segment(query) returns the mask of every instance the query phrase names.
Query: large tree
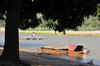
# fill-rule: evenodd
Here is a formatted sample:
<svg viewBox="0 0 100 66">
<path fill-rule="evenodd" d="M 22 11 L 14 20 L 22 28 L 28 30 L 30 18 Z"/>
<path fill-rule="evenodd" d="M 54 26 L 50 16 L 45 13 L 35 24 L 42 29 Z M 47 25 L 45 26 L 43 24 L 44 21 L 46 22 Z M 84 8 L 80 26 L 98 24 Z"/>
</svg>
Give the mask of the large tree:
<svg viewBox="0 0 100 66">
<path fill-rule="evenodd" d="M 1 10 L 0 13 L 2 15 L 0 15 L 3 20 L 3 15 L 6 15 L 6 19 L 5 34 L 5 39 L 4 50 L 2 56 L 1 55 L 0 60 L 4 60 L 9 61 L 7 60 L 12 61 L 19 61 L 19 39 L 18 35 L 19 37 L 18 32 L 19 17 L 19 16 L 21 4 L 21 0 L 5 0 L 3 1 L 2 2 L 0 6 L 2 7 L 0 10 Z M 5 13 L 7 10 L 7 14 Z"/>
<path fill-rule="evenodd" d="M 57 19 L 58 24 L 57 25 L 53 25 L 52 23 L 48 25 L 51 28 L 53 26 L 57 27 L 53 30 L 63 31 L 65 29 L 77 29 L 78 26 L 81 26 L 84 18 L 82 17 L 87 16 L 89 16 L 91 14 L 93 15 L 97 9 L 96 8 L 97 5 L 100 1 L 100 0 L 23 0 L 21 4 L 21 0 L 0 0 L 0 18 L 3 19 L 3 15 L 4 15 L 8 16 L 6 18 L 5 37 L 5 41 L 4 50 L 1 56 L 2 61 L 3 60 L 17 61 L 21 60 L 19 58 L 19 42 L 18 27 L 22 29 L 26 29 L 30 27 L 33 28 L 34 28 L 40 24 L 41 22 L 41 20 L 36 18 L 36 14 L 38 13 L 42 13 L 44 18 L 48 20 L 49 19 L 53 19 L 55 22 Z"/>
</svg>

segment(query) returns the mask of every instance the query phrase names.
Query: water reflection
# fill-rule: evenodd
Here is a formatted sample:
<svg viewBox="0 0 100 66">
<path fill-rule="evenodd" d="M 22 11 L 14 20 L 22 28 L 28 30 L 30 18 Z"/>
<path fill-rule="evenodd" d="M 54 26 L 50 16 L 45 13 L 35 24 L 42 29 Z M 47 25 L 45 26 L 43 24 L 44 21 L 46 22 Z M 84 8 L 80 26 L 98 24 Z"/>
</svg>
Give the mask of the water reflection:
<svg viewBox="0 0 100 66">
<path fill-rule="evenodd" d="M 61 58 L 63 58 L 73 60 L 83 59 L 85 55 L 85 57 L 86 57 L 86 53 L 84 56 L 84 54 L 75 54 L 69 53 L 65 55 L 55 55 Z"/>
<path fill-rule="evenodd" d="M 27 43 L 20 43 L 19 46 L 22 47 L 37 47 L 45 45 L 43 44 L 39 44 Z"/>
<path fill-rule="evenodd" d="M 67 59 L 75 61 L 87 63 L 93 59 L 87 59 L 87 54 L 77 54 L 69 53 L 65 55 L 59 54 L 57 54 L 55 55 L 61 58 Z M 93 63 L 94 65 L 94 62 Z"/>
<path fill-rule="evenodd" d="M 80 62 L 87 63 L 91 61 L 92 59 L 88 59 L 87 56 L 87 54 L 70 54 L 70 53 L 65 55 L 59 54 L 55 55 L 61 58 L 67 59 Z M 97 60 L 93 59 L 93 63 L 92 65 L 100 65 L 100 62 Z"/>
<path fill-rule="evenodd" d="M 0 46 L 1 44 L 3 47 L 4 43 L 5 42 L 0 42 Z"/>
<path fill-rule="evenodd" d="M 38 46 L 44 46 L 46 44 L 42 44 L 30 43 L 19 43 L 19 47 L 23 49 L 33 50 L 34 51 L 38 51 L 36 50 L 40 47 Z"/>
</svg>

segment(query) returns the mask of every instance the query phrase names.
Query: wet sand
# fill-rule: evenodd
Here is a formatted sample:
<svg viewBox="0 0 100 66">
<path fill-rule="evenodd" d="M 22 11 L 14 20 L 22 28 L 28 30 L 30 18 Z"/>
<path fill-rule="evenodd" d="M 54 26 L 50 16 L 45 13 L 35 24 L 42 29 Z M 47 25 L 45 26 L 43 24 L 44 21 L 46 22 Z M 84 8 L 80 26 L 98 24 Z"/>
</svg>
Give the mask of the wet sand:
<svg viewBox="0 0 100 66">
<path fill-rule="evenodd" d="M 66 59 L 60 58 L 56 56 L 44 54 L 41 54 L 37 52 L 29 50 L 23 49 L 18 49 L 20 50 L 19 54 L 20 52 L 20 58 L 22 61 L 23 59 L 25 63 L 31 64 L 31 66 L 94 66 L 96 65 L 92 65 L 80 62 L 70 60 Z M 3 47 L 0 47 L 0 55 L 2 53 L 3 49 Z"/>
</svg>

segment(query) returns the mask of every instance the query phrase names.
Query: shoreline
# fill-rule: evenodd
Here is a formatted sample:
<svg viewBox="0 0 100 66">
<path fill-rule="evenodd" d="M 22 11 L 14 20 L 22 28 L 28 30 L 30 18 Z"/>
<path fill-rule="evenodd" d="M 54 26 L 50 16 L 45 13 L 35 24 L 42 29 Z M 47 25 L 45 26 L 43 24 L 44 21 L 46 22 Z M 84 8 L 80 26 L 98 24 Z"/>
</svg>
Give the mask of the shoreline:
<svg viewBox="0 0 100 66">
<path fill-rule="evenodd" d="M 98 34 L 99 33 L 100 35 L 100 31 L 66 31 L 66 33 L 94 33 Z M 56 32 L 54 31 L 25 31 L 21 30 L 18 32 L 47 32 L 54 33 Z M 60 33 L 58 31 L 56 33 Z M 62 32 L 61 31 L 61 33 L 62 33 Z"/>
<path fill-rule="evenodd" d="M 100 33 L 100 31 L 66 31 L 66 33 Z M 19 30 L 19 32 L 47 32 L 54 33 L 56 32 L 54 31 L 29 31 Z M 56 33 L 60 33 L 58 31 Z M 61 31 L 61 33 L 62 33 L 62 32 Z"/>
<path fill-rule="evenodd" d="M 20 58 L 20 59 L 24 61 L 26 63 L 31 65 L 32 66 L 67 66 L 65 65 L 70 66 L 95 66 L 97 65 L 92 65 L 80 62 L 76 61 L 74 61 L 66 59 L 60 58 L 56 56 L 52 55 L 40 54 L 37 52 L 25 49 L 19 49 L 20 51 L 19 50 Z M 2 53 L 3 49 L 3 47 L 0 47 L 0 55 Z"/>
<path fill-rule="evenodd" d="M 42 34 L 55 35 L 60 35 L 73 36 L 100 36 L 100 31 L 66 31 L 66 34 L 62 34 L 64 33 L 60 32 L 61 33 L 57 32 L 55 34 L 55 31 L 19 31 L 19 33 L 27 33 L 32 34 L 30 33 L 35 32 L 35 34 Z"/>
<path fill-rule="evenodd" d="M 100 36 L 100 31 L 66 31 L 66 36 Z M 55 34 L 55 31 L 29 31 L 19 30 L 19 33 L 26 33 L 33 34 L 31 33 L 35 32 L 35 34 L 43 34 L 56 35 L 64 35 L 63 32 L 60 32 L 59 34 L 58 30 Z M 6 31 L 0 31 L 1 32 L 5 33 L 4 32 Z"/>
<path fill-rule="evenodd" d="M 66 33 L 91 33 L 94 34 L 92 33 L 99 34 L 100 34 L 100 31 L 66 31 Z M 29 31 L 19 30 L 19 33 L 25 33 L 30 32 L 28 33 L 37 32 L 41 32 L 39 33 L 43 32 L 50 33 L 54 33 L 56 32 L 54 31 Z M 0 32 L 6 32 L 4 30 L 0 30 Z M 58 31 L 55 33 L 59 33 Z M 59 32 L 61 33 L 63 32 Z"/>
</svg>

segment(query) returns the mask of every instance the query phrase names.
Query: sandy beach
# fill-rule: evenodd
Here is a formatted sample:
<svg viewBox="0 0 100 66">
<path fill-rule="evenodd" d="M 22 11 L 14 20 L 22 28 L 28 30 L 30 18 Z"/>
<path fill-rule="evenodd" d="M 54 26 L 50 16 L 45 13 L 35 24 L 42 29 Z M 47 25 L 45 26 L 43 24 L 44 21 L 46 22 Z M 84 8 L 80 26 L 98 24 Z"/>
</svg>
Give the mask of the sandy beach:
<svg viewBox="0 0 100 66">
<path fill-rule="evenodd" d="M 24 61 L 26 63 L 31 65 L 29 66 L 94 66 L 96 65 L 92 65 L 80 62 L 76 61 L 74 61 L 66 59 L 60 58 L 56 56 L 49 55 L 45 54 L 40 54 L 37 52 L 29 50 L 23 49 L 19 49 L 20 51 L 20 59 Z M 2 54 L 3 48 L 4 47 L 0 47 L 0 54 Z"/>
</svg>

